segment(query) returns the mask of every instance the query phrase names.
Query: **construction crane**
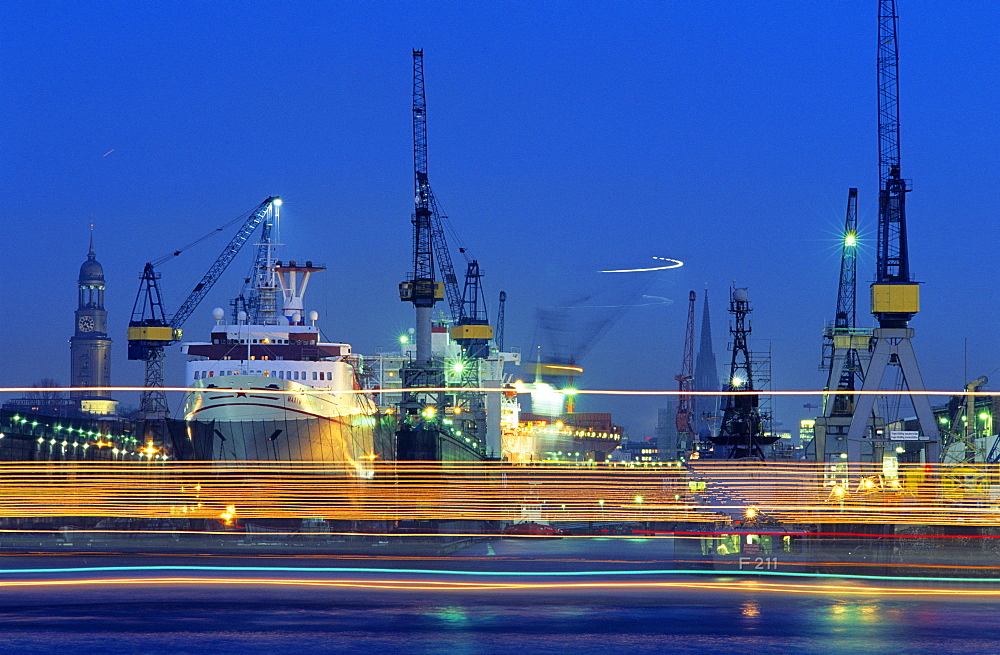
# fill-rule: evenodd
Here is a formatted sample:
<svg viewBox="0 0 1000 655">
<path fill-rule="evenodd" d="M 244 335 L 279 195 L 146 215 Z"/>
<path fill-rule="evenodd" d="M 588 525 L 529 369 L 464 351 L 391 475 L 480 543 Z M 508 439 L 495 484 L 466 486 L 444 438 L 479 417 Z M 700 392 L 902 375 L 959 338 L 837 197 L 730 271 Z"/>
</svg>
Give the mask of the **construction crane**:
<svg viewBox="0 0 1000 655">
<path fill-rule="evenodd" d="M 435 206 L 427 172 L 427 129 L 422 50 L 413 50 L 413 82 L 412 109 L 414 152 L 414 212 L 411 220 L 413 227 L 413 267 L 411 277 L 399 285 L 401 301 L 413 303 L 416 313 L 416 362 L 422 366 L 428 366 L 431 358 L 431 312 L 435 303 L 444 299 L 444 285 L 435 279 L 434 263 L 435 247 L 432 223 Z M 460 294 L 457 301 L 459 314 L 461 310 L 461 299 Z"/>
<path fill-rule="evenodd" d="M 912 280 L 908 255 L 905 201 L 911 186 L 901 175 L 898 88 L 898 50 L 897 31 L 898 19 L 895 0 L 879 0 L 877 61 L 878 79 L 879 195 L 877 242 L 876 279 L 871 286 L 871 310 L 880 325 L 873 331 L 870 363 L 864 380 L 863 391 L 869 392 L 858 399 L 847 438 L 849 461 L 861 461 L 862 447 L 875 399 L 873 392 L 880 388 L 887 366 L 898 366 L 904 383 L 911 393 L 925 390 L 911 342 L 913 331 L 907 324 L 919 310 L 919 285 Z M 926 449 L 927 461 L 940 461 L 939 432 L 926 395 L 910 395 Z M 880 461 L 886 442 L 872 442 L 872 461 Z"/>
<path fill-rule="evenodd" d="M 845 440 L 855 409 L 855 396 L 843 391 L 854 391 L 862 379 L 870 357 L 868 349 L 872 338 L 872 329 L 856 327 L 856 273 L 858 234 L 857 188 L 850 188 L 842 241 L 842 253 L 834 324 L 826 326 L 823 333 L 823 358 L 820 368 L 828 374 L 824 391 L 835 390 L 841 393 L 823 395 L 822 414 L 814 423 L 814 439 L 806 448 L 815 455 L 817 461 L 839 460 L 845 446 Z"/>
<path fill-rule="evenodd" d="M 694 336 L 696 292 L 692 290 L 689 294 L 689 306 L 685 334 L 681 371 L 675 378 L 678 382 L 679 391 L 675 421 L 677 436 L 677 450 L 689 450 L 693 452 L 698 450 L 697 437 L 697 432 L 694 425 L 694 414 L 692 388 L 692 384 L 694 377 Z"/>
<path fill-rule="evenodd" d="M 849 191 L 842 245 L 842 253 L 834 324 L 824 330 L 824 349 L 823 366 L 828 374 L 825 390 L 854 391 L 858 382 L 864 378 L 863 362 L 867 363 L 867 351 L 871 338 L 871 330 L 856 328 L 856 262 L 858 235 L 857 189 L 852 187 Z M 824 396 L 823 416 L 849 416 L 853 413 L 854 396 L 847 394 Z"/>
<path fill-rule="evenodd" d="M 163 365 L 165 347 L 181 341 L 183 325 L 227 268 L 261 222 L 281 205 L 280 197 L 269 197 L 247 216 L 236 234 L 194 288 L 176 312 L 168 316 L 164 309 L 159 283 L 160 276 L 155 267 L 179 255 L 190 246 L 173 252 L 145 265 L 128 329 L 128 359 L 145 361 L 144 389 L 140 402 L 140 410 L 145 419 L 164 419 L 170 414 L 164 390 Z"/>
<path fill-rule="evenodd" d="M 455 324 L 451 329 L 451 336 L 463 349 L 467 357 L 481 359 L 489 357 L 489 342 L 493 337 L 493 328 L 489 324 L 481 280 L 482 276 L 477 259 L 468 262 L 459 317 Z"/>
<path fill-rule="evenodd" d="M 454 362 L 447 373 L 432 351 L 432 311 L 435 304 L 447 296 L 453 325 L 466 340 L 462 350 L 480 352 L 479 343 L 486 328 L 490 328 L 485 344 L 492 336 L 492 327 L 478 324 L 479 308 L 482 299 L 478 262 L 471 261 L 467 281 L 471 317 L 461 326 L 464 303 L 451 260 L 444 231 L 445 217 L 438 206 L 429 182 L 427 166 L 427 125 L 423 57 L 423 50 L 414 49 L 412 110 L 414 151 L 413 271 L 399 286 L 401 301 L 413 303 L 415 310 L 416 355 L 414 361 L 403 367 L 401 373 L 404 390 L 399 406 L 400 415 L 397 433 L 397 457 L 404 460 L 442 460 L 444 447 L 451 449 L 448 458 L 477 459 L 484 453 L 483 435 L 485 431 L 484 408 L 480 392 L 470 391 L 479 387 L 479 362 Z M 450 398 L 443 392 L 449 375 L 469 391 L 456 390 Z M 435 279 L 435 258 L 443 281 Z M 443 445 L 445 436 L 452 438 L 448 446 Z M 455 418 L 444 419 L 449 409 Z"/>
</svg>

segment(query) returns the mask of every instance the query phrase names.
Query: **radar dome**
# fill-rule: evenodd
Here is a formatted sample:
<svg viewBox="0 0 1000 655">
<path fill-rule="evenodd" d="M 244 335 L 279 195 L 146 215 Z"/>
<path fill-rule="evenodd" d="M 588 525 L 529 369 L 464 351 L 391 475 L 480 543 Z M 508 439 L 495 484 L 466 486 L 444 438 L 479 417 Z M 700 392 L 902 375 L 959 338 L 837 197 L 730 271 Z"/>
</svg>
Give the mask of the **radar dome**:
<svg viewBox="0 0 1000 655">
<path fill-rule="evenodd" d="M 319 316 L 318 312 L 314 310 L 309 312 L 308 317 L 310 321 L 314 323 L 318 320 Z"/>
<path fill-rule="evenodd" d="M 302 320 L 302 316 L 300 312 L 295 312 L 292 317 L 293 323 L 297 324 L 301 323 Z"/>
<path fill-rule="evenodd" d="M 238 321 L 243 322 L 247 321 L 247 315 L 246 311 L 242 310 L 241 309 L 238 313 L 237 317 Z"/>
<path fill-rule="evenodd" d="M 733 299 L 738 302 L 746 302 L 748 299 L 747 288 L 736 288 L 733 293 Z"/>
<path fill-rule="evenodd" d="M 225 311 L 221 308 L 217 307 L 212 310 L 212 316 L 214 320 L 218 321 L 222 321 L 225 316 Z"/>
</svg>

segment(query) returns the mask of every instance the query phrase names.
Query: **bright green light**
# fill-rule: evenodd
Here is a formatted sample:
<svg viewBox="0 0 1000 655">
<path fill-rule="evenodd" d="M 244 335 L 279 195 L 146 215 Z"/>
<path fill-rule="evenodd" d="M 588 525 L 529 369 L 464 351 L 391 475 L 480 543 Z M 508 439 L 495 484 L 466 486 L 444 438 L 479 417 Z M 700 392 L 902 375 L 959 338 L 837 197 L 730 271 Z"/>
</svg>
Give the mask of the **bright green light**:
<svg viewBox="0 0 1000 655">
<path fill-rule="evenodd" d="M 567 388 L 562 391 L 566 395 L 573 396 L 577 394 L 578 390 L 574 388 Z"/>
<path fill-rule="evenodd" d="M 857 242 L 857 238 L 856 233 L 852 232 L 848 232 L 845 236 L 844 240 L 844 244 L 848 247 L 852 247 L 856 246 Z"/>
<path fill-rule="evenodd" d="M 948 423 L 948 419 L 944 417 L 943 417 L 939 419 L 939 422 L 942 424 L 946 424 Z"/>
<path fill-rule="evenodd" d="M 452 366 L 452 371 L 456 373 L 460 373 L 464 371 L 465 367 L 463 362 L 460 361 L 455 363 Z"/>
<path fill-rule="evenodd" d="M 985 420 L 989 419 L 990 415 L 989 413 L 985 412 L 981 412 L 978 416 L 981 420 Z"/>
<path fill-rule="evenodd" d="M 742 386 L 745 382 L 740 376 L 733 376 L 732 380 L 731 381 L 731 385 L 734 387 L 738 387 Z"/>
<path fill-rule="evenodd" d="M 400 335 L 398 339 L 400 344 L 406 344 L 410 341 L 409 340 L 408 336 L 404 334 L 405 335 Z"/>
<path fill-rule="evenodd" d="M 639 495 L 636 495 L 634 499 L 635 504 L 641 504 L 644 500 L 643 496 Z"/>
<path fill-rule="evenodd" d="M 282 204 L 282 200 L 279 198 L 275 198 L 272 204 L 275 206 L 281 206 Z"/>
</svg>

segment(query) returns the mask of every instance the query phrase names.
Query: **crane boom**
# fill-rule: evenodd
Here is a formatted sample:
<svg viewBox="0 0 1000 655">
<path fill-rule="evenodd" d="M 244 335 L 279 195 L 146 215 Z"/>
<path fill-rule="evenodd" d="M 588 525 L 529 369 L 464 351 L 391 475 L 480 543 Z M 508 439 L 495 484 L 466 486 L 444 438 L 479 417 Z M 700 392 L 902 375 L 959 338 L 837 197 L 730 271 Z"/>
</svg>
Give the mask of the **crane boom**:
<svg viewBox="0 0 1000 655">
<path fill-rule="evenodd" d="M 281 200 L 277 197 L 269 197 L 256 208 L 248 217 L 240 229 L 195 287 L 170 320 L 170 326 L 178 330 L 194 311 L 245 244 L 251 235 L 272 208 L 280 206 Z"/>
<path fill-rule="evenodd" d="M 452 321 L 458 323 L 462 316 L 463 306 L 463 292 L 459 285 L 445 235 L 444 222 L 448 218 L 440 209 L 434 196 L 431 191 L 431 206 L 432 210 L 430 219 L 432 239 L 437 265 L 443 281 Z"/>
<path fill-rule="evenodd" d="M 504 343 L 505 309 L 507 295 L 505 291 L 501 291 L 499 295 L 499 300 L 497 318 L 497 323 L 495 333 L 495 341 L 498 351 L 503 351 Z"/>
</svg>

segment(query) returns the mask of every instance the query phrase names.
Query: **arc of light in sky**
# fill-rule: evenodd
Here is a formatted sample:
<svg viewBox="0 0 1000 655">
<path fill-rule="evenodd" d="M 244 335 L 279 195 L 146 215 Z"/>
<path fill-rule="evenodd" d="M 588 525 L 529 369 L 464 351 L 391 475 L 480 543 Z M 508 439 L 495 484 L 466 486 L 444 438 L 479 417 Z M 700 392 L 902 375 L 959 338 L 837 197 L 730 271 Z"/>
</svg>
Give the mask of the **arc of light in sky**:
<svg viewBox="0 0 1000 655">
<path fill-rule="evenodd" d="M 680 267 L 684 265 L 682 261 L 670 258 L 657 257 L 655 255 L 652 259 L 667 262 L 669 263 L 667 265 L 654 267 L 627 269 L 607 270 L 599 271 L 603 273 L 620 273 L 643 272 L 662 270 L 666 270 Z"/>
</svg>

